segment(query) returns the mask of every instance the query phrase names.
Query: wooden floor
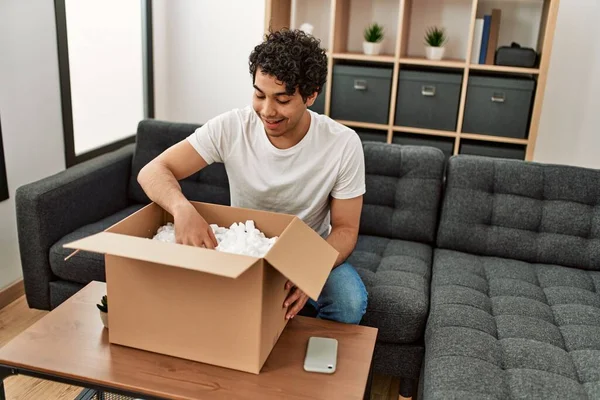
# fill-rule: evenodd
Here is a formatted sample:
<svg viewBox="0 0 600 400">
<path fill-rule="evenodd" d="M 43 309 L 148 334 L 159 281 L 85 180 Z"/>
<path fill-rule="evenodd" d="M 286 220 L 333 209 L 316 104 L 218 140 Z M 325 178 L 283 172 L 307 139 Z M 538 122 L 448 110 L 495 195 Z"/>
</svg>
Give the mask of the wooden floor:
<svg viewBox="0 0 600 400">
<path fill-rule="evenodd" d="M 57 400 L 73 400 L 82 389 L 78 387 L 22 376 L 14 376 L 5 379 L 5 388 L 6 398 L 10 400 L 28 400 L 32 399 Z M 29 309 L 24 296 L 23 296 L 0 311 L 0 347 L 45 315 L 46 311 Z M 398 400 L 399 380 L 387 377 L 375 375 L 373 383 L 371 400 Z"/>
</svg>

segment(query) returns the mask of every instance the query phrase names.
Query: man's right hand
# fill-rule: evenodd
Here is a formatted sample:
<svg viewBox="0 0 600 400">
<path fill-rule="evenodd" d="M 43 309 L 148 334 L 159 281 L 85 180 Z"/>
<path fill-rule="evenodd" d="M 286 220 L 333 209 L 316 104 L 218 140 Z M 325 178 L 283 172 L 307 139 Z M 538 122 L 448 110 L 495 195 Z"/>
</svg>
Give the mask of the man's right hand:
<svg viewBox="0 0 600 400">
<path fill-rule="evenodd" d="M 198 212 L 191 203 L 189 203 L 177 209 L 174 213 L 174 221 L 176 242 L 180 244 L 196 246 L 197 247 L 205 247 L 209 249 L 214 249 L 218 245 L 217 240 L 210 226 L 207 222 Z"/>
</svg>

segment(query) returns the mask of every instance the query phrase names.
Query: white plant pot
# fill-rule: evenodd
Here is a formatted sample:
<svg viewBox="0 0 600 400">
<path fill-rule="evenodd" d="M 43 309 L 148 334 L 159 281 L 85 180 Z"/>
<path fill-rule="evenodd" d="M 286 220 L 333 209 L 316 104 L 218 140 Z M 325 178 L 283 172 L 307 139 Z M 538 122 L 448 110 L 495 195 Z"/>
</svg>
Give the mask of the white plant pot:
<svg viewBox="0 0 600 400">
<path fill-rule="evenodd" d="M 369 55 L 380 55 L 383 42 L 384 41 L 373 43 L 375 42 L 368 42 L 364 41 L 363 44 L 363 50 L 364 54 Z"/>
<path fill-rule="evenodd" d="M 434 60 L 438 61 L 442 59 L 444 55 L 445 51 L 445 47 L 436 47 L 426 46 L 425 49 L 426 54 L 426 58 L 430 60 Z"/>
<path fill-rule="evenodd" d="M 100 316 L 102 321 L 105 328 L 108 328 L 108 313 L 104 312 L 103 312 L 99 310 Z"/>
</svg>

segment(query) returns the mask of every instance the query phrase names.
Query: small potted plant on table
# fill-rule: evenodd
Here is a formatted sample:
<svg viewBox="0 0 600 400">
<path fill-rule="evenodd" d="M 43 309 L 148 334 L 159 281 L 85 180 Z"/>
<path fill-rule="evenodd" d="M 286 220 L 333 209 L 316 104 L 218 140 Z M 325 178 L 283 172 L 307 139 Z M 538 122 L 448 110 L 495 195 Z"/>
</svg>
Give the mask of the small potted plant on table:
<svg viewBox="0 0 600 400">
<path fill-rule="evenodd" d="M 426 58 L 430 60 L 440 60 L 444 57 L 445 49 L 444 45 L 445 45 L 448 39 L 445 30 L 436 26 L 432 26 L 426 31 L 425 40 L 426 48 L 425 46 Z"/>
<path fill-rule="evenodd" d="M 101 298 L 101 302 L 99 304 L 95 304 L 100 311 L 100 316 L 104 326 L 108 329 L 108 310 L 107 295 L 105 295 Z"/>
</svg>

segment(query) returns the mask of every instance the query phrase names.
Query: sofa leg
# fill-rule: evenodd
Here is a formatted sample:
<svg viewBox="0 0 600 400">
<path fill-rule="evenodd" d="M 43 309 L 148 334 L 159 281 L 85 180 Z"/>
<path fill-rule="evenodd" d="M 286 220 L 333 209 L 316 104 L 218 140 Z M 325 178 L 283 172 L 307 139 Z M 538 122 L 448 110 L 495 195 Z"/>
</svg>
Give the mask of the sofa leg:
<svg viewBox="0 0 600 400">
<path fill-rule="evenodd" d="M 415 383 L 417 383 L 413 380 L 411 379 L 401 379 L 400 382 L 399 393 L 402 398 L 412 398 L 414 394 Z"/>
</svg>

